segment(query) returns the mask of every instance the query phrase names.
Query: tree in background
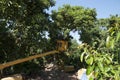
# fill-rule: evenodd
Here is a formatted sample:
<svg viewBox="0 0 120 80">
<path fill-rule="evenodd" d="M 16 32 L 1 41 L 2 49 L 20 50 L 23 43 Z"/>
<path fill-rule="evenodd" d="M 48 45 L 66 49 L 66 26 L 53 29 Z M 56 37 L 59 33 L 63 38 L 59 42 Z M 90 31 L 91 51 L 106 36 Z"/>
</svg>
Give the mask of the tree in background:
<svg viewBox="0 0 120 80">
<path fill-rule="evenodd" d="M 59 11 L 53 10 L 51 15 L 53 23 L 52 27 L 54 27 L 49 30 L 50 34 L 50 36 L 51 38 L 57 35 L 54 35 L 59 33 L 56 33 L 57 31 L 62 33 L 59 34 L 62 34 L 66 39 L 66 37 L 70 37 L 70 33 L 71 31 L 75 32 L 73 31 L 78 31 L 80 35 L 80 39 L 81 41 L 89 43 L 90 40 L 91 42 L 91 39 L 88 31 L 91 31 L 93 27 L 94 28 L 95 28 L 96 14 L 96 13 L 95 9 L 86 8 L 79 6 L 73 6 L 67 5 L 63 5 L 63 7 L 61 7 L 57 10 Z"/>
</svg>

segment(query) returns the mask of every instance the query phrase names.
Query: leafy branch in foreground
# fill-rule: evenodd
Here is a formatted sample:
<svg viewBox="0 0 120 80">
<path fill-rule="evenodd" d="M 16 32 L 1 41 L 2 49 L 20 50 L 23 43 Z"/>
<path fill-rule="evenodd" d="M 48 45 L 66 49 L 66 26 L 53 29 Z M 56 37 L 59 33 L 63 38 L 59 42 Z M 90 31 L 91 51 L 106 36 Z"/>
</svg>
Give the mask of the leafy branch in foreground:
<svg viewBox="0 0 120 80">
<path fill-rule="evenodd" d="M 103 51 L 103 53 L 99 53 L 98 51 L 93 49 L 92 47 L 88 45 L 83 43 L 80 47 L 79 45 L 79 49 L 82 49 L 83 51 L 83 52 L 80 57 L 81 62 L 85 61 L 85 62 L 87 65 L 87 75 L 88 75 L 92 72 L 94 72 L 94 77 L 90 78 L 93 79 L 93 78 L 101 80 L 106 79 L 113 79 L 118 80 L 120 78 L 119 74 L 120 72 L 120 68 L 118 67 L 120 67 L 117 62 L 113 61 L 114 55 L 113 53 L 112 55 L 108 53 L 104 53 Z"/>
</svg>

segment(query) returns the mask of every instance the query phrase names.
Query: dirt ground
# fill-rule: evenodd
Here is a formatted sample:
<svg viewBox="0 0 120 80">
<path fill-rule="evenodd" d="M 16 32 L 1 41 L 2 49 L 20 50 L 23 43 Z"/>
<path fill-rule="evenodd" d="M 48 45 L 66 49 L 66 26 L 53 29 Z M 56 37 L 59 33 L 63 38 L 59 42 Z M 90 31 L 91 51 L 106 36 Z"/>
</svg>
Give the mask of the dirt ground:
<svg viewBox="0 0 120 80">
<path fill-rule="evenodd" d="M 63 70 L 59 70 L 57 67 L 52 64 L 48 64 L 48 66 L 47 64 L 45 70 L 42 70 L 41 69 L 40 74 L 31 74 L 30 76 L 26 76 L 25 80 L 77 80 L 77 77 L 76 72 L 64 72 Z"/>
<path fill-rule="evenodd" d="M 77 80 L 76 75 L 73 73 L 67 73 L 60 71 L 46 71 L 44 72 L 43 72 L 38 75 L 39 74 L 36 75 L 34 74 L 30 76 L 25 76 L 27 77 L 23 80 Z"/>
</svg>

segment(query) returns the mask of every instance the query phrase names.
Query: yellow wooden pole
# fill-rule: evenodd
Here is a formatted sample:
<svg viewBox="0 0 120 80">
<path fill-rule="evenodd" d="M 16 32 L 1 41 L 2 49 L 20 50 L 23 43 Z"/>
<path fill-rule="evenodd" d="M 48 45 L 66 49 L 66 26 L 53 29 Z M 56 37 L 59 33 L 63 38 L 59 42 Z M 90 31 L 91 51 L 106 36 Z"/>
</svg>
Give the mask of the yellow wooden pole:
<svg viewBox="0 0 120 80">
<path fill-rule="evenodd" d="M 10 66 L 12 66 L 16 64 L 22 63 L 30 60 L 42 57 L 52 54 L 58 53 L 60 52 L 55 50 L 53 51 L 52 51 L 44 53 L 31 56 L 26 58 L 20 59 L 13 61 L 2 64 L 0 64 L 0 70 L 6 68 Z"/>
</svg>

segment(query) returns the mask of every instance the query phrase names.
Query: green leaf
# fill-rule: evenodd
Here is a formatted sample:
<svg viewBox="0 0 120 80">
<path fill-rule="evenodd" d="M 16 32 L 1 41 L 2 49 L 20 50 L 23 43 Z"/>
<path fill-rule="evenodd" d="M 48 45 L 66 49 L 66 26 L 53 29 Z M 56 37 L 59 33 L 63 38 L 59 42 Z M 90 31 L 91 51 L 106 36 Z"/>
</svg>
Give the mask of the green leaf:
<svg viewBox="0 0 120 80">
<path fill-rule="evenodd" d="M 102 62 L 98 62 L 98 66 L 101 71 L 104 71 L 103 63 Z"/>
<path fill-rule="evenodd" d="M 87 60 L 89 56 L 89 55 L 88 53 L 85 57 L 85 60 Z"/>
<path fill-rule="evenodd" d="M 112 61 L 112 58 L 110 56 L 106 56 L 105 60 L 108 66 Z"/>
<path fill-rule="evenodd" d="M 80 57 L 81 62 L 83 62 L 83 59 L 85 52 L 83 52 Z"/>
<path fill-rule="evenodd" d="M 94 66 L 88 66 L 86 73 L 88 75 L 94 70 Z"/>
<path fill-rule="evenodd" d="M 111 72 L 114 74 L 116 73 L 112 68 Z"/>
<path fill-rule="evenodd" d="M 106 40 L 106 47 L 108 48 L 112 48 L 113 50 L 114 47 L 115 39 L 109 36 L 108 36 Z"/>
<path fill-rule="evenodd" d="M 106 40 L 106 47 L 109 48 L 110 46 L 110 36 L 108 36 Z"/>
<path fill-rule="evenodd" d="M 94 80 L 93 76 L 92 78 L 91 76 L 89 80 Z"/>
<path fill-rule="evenodd" d="M 95 66 L 95 72 L 99 72 L 99 67 L 97 66 Z"/>
<path fill-rule="evenodd" d="M 107 65 L 111 63 L 111 61 L 107 59 L 106 60 Z"/>
<path fill-rule="evenodd" d="M 90 57 L 90 58 L 86 60 L 86 63 L 90 65 L 94 64 L 93 63 L 93 57 Z"/>
<path fill-rule="evenodd" d="M 99 71 L 99 70 L 98 66 L 95 66 L 94 75 L 94 77 L 98 77 Z"/>
<path fill-rule="evenodd" d="M 108 32 L 112 33 L 114 30 L 114 28 L 109 28 Z"/>
<path fill-rule="evenodd" d="M 115 39 L 112 39 L 110 42 L 111 47 L 113 50 L 114 47 Z"/>
<path fill-rule="evenodd" d="M 117 33 L 116 41 L 119 41 L 120 37 L 120 32 Z"/>
<path fill-rule="evenodd" d="M 115 32 L 114 30 L 111 34 L 111 36 L 113 36 Z"/>
<path fill-rule="evenodd" d="M 107 77 L 109 77 L 109 73 L 104 72 L 103 74 Z"/>
<path fill-rule="evenodd" d="M 104 67 L 104 71 L 106 74 L 109 70 L 110 72 L 110 68 L 111 67 L 108 66 Z"/>
</svg>

